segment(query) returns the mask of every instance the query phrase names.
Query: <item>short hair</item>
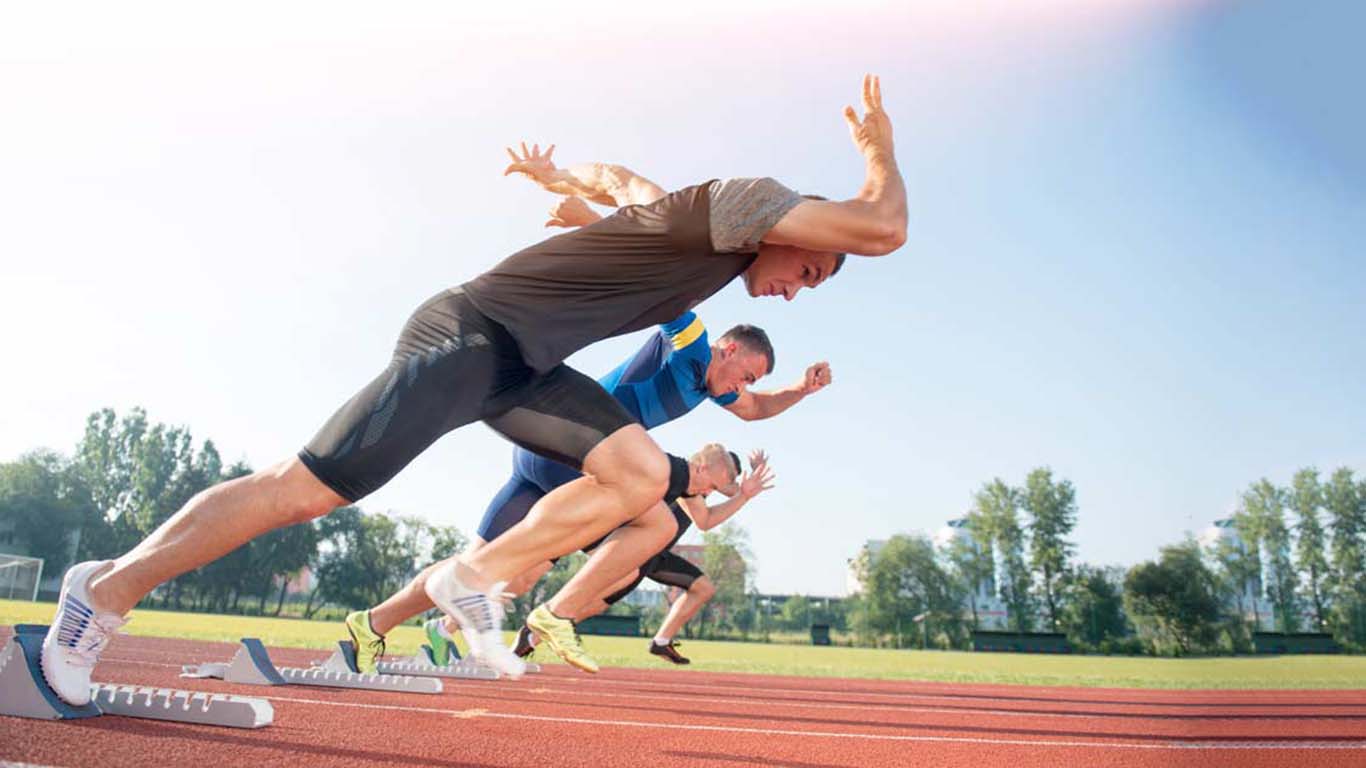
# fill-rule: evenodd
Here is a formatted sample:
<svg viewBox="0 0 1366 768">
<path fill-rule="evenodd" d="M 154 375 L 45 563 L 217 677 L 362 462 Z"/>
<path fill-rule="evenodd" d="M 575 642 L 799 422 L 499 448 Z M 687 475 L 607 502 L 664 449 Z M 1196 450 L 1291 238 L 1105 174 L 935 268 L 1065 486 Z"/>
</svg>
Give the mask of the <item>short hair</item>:
<svg viewBox="0 0 1366 768">
<path fill-rule="evenodd" d="M 832 277 L 838 274 L 844 263 L 846 258 L 846 253 L 835 253 L 835 266 L 832 270 L 827 278 Z M 829 201 L 826 197 L 814 194 L 802 194 L 801 197 L 805 199 L 817 201 Z"/>
<path fill-rule="evenodd" d="M 727 331 L 721 336 L 720 341 L 732 340 L 742 345 L 749 351 L 765 355 L 767 362 L 766 374 L 771 374 L 774 369 L 775 361 L 773 345 L 765 331 L 755 326 L 747 324 L 738 324 Z"/>
<path fill-rule="evenodd" d="M 733 484 L 741 473 L 741 467 L 738 456 L 734 452 L 728 451 L 721 443 L 709 443 L 692 456 L 694 460 L 700 460 L 709 466 L 719 469 L 724 469 L 729 477 L 728 484 Z"/>
</svg>

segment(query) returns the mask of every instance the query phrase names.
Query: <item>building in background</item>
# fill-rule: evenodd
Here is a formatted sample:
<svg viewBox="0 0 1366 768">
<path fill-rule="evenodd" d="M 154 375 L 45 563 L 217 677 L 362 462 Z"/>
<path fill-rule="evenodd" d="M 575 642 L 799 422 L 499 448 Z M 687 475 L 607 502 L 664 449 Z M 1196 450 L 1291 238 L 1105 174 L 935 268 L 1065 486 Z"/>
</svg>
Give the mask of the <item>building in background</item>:
<svg viewBox="0 0 1366 768">
<path fill-rule="evenodd" d="M 1276 631 L 1273 606 L 1265 596 L 1264 584 L 1274 575 L 1274 567 L 1263 559 L 1258 565 L 1257 572 L 1249 576 L 1239 590 L 1226 596 L 1225 610 L 1232 615 L 1242 614 L 1245 621 L 1257 631 Z M 1245 554 L 1247 550 L 1246 546 L 1238 532 L 1233 518 L 1218 519 L 1200 533 L 1198 542 L 1208 558 L 1215 559 L 1220 551 L 1225 549 Z"/>
<path fill-rule="evenodd" d="M 962 606 L 965 617 L 970 621 L 975 611 L 978 629 L 991 630 L 1007 628 L 1008 612 L 1006 605 L 997 592 L 997 581 L 995 576 L 998 566 L 993 562 L 992 572 L 975 584 L 965 597 Z M 935 533 L 932 539 L 936 552 L 947 566 L 949 551 L 955 546 L 977 547 L 968 526 L 966 518 L 956 518 L 949 521 Z M 847 594 L 852 595 L 862 592 L 863 588 L 860 572 L 860 562 L 873 563 L 889 541 L 887 539 L 867 540 L 855 556 L 847 561 L 846 584 Z"/>
<path fill-rule="evenodd" d="M 997 580 L 995 575 L 999 566 L 993 557 L 992 570 L 975 583 L 969 585 L 970 589 L 964 600 L 963 608 L 969 619 L 975 614 L 977 618 L 976 629 L 989 630 L 1006 630 L 1008 625 L 1008 607 L 997 591 Z M 965 517 L 950 520 L 936 532 L 933 538 L 935 549 L 942 559 L 947 561 L 949 552 L 956 547 L 964 547 L 975 550 L 979 549 Z"/>
</svg>

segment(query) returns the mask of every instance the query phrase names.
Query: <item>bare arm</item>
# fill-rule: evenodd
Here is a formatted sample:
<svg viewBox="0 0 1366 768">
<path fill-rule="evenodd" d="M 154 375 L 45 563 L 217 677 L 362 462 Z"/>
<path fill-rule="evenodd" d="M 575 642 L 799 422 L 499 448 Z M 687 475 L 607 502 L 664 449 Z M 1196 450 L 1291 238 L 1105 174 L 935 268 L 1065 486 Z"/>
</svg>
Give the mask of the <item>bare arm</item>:
<svg viewBox="0 0 1366 768">
<path fill-rule="evenodd" d="M 561 195 L 583 198 L 594 203 L 618 207 L 652 202 L 667 194 L 658 185 L 623 166 L 603 163 L 586 163 L 558 169 L 551 160 L 554 144 L 542 155 L 537 144 L 529 151 L 522 142 L 520 156 L 511 147 L 507 150 L 513 162 L 505 169 L 505 175 L 521 173 L 546 190 Z"/>
<path fill-rule="evenodd" d="M 737 399 L 725 408 L 742 419 L 748 421 L 767 419 L 778 415 L 806 397 L 822 389 L 832 381 L 832 377 L 829 365 L 825 362 L 820 362 L 808 367 L 803 380 L 783 389 L 762 392 L 742 391 Z"/>
<path fill-rule="evenodd" d="M 846 107 L 844 113 L 853 141 L 865 160 L 865 181 L 857 196 L 847 201 L 803 201 L 786 214 L 761 240 L 766 243 L 793 246 L 814 251 L 849 253 L 870 256 L 886 255 L 905 243 L 908 214 L 905 187 L 895 160 L 891 124 L 883 108 L 878 77 L 865 76 L 862 99 L 866 116 L 860 122 L 853 107 Z"/>
<path fill-rule="evenodd" d="M 719 526 L 739 511 L 754 497 L 773 487 L 772 482 L 775 478 L 767 465 L 767 456 L 761 451 L 755 451 L 751 456 L 751 471 L 741 480 L 739 492 L 733 498 L 714 506 L 707 505 L 700 497 L 681 497 L 678 501 L 685 512 L 701 530 L 706 531 Z"/>
</svg>

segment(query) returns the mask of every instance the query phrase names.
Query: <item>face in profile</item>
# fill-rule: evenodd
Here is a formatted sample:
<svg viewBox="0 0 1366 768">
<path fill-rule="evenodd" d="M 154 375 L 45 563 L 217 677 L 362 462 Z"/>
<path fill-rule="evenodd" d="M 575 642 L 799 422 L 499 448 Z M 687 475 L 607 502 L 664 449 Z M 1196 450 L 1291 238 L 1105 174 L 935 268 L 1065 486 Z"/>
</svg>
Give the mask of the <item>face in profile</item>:
<svg viewBox="0 0 1366 768">
<path fill-rule="evenodd" d="M 837 265 L 836 253 L 810 251 L 792 246 L 761 244 L 758 256 L 743 275 L 746 288 L 751 297 L 781 296 L 790 302 L 802 288 L 815 288 L 831 276 Z"/>
<path fill-rule="evenodd" d="M 767 356 L 763 353 L 751 350 L 743 344 L 725 338 L 718 346 L 707 369 L 706 384 L 709 394 L 714 397 L 730 394 L 739 394 L 765 375 L 769 369 Z"/>
</svg>

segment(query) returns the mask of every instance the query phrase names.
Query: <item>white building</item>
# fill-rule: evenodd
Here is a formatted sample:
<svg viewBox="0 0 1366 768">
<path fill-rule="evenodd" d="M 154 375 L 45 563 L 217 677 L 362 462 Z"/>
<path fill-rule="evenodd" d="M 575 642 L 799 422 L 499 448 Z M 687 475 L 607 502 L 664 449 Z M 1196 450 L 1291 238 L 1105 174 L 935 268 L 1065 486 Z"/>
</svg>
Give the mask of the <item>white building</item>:
<svg viewBox="0 0 1366 768">
<path fill-rule="evenodd" d="M 1230 613 L 1238 613 L 1240 608 L 1245 618 L 1257 631 L 1276 631 L 1273 605 L 1266 599 L 1264 590 L 1265 576 L 1274 575 L 1269 563 L 1263 562 L 1259 564 L 1259 572 L 1247 579 L 1239 594 L 1229 596 L 1225 609 Z M 1225 546 L 1239 552 L 1246 552 L 1246 548 L 1237 531 L 1233 519 L 1219 519 L 1200 533 L 1197 540 L 1207 556 L 1213 558 L 1219 549 Z"/>
<path fill-rule="evenodd" d="M 975 584 L 971 585 L 972 590 L 965 599 L 964 611 L 970 618 L 975 610 L 977 618 L 977 628 L 985 630 L 1005 630 L 1008 625 L 1008 608 L 997 592 L 997 582 L 995 575 L 997 566 L 993 557 L 992 571 Z M 974 549 L 978 547 L 968 527 L 967 518 L 956 518 L 949 521 L 934 534 L 933 541 L 937 552 L 944 558 L 957 545 Z"/>
<path fill-rule="evenodd" d="M 996 567 L 993 562 L 993 572 L 972 587 L 972 591 L 964 598 L 963 609 L 966 618 L 971 619 L 975 607 L 979 629 L 990 630 L 1003 629 L 1007 627 L 1008 612 L 1006 606 L 997 593 L 995 574 Z M 976 546 L 964 517 L 950 520 L 933 535 L 932 539 L 936 552 L 944 559 L 957 541 L 969 546 Z M 847 561 L 846 588 L 848 595 L 857 594 L 864 589 L 856 566 L 865 555 L 871 563 L 887 544 L 887 540 L 867 540 L 855 557 Z"/>
</svg>

